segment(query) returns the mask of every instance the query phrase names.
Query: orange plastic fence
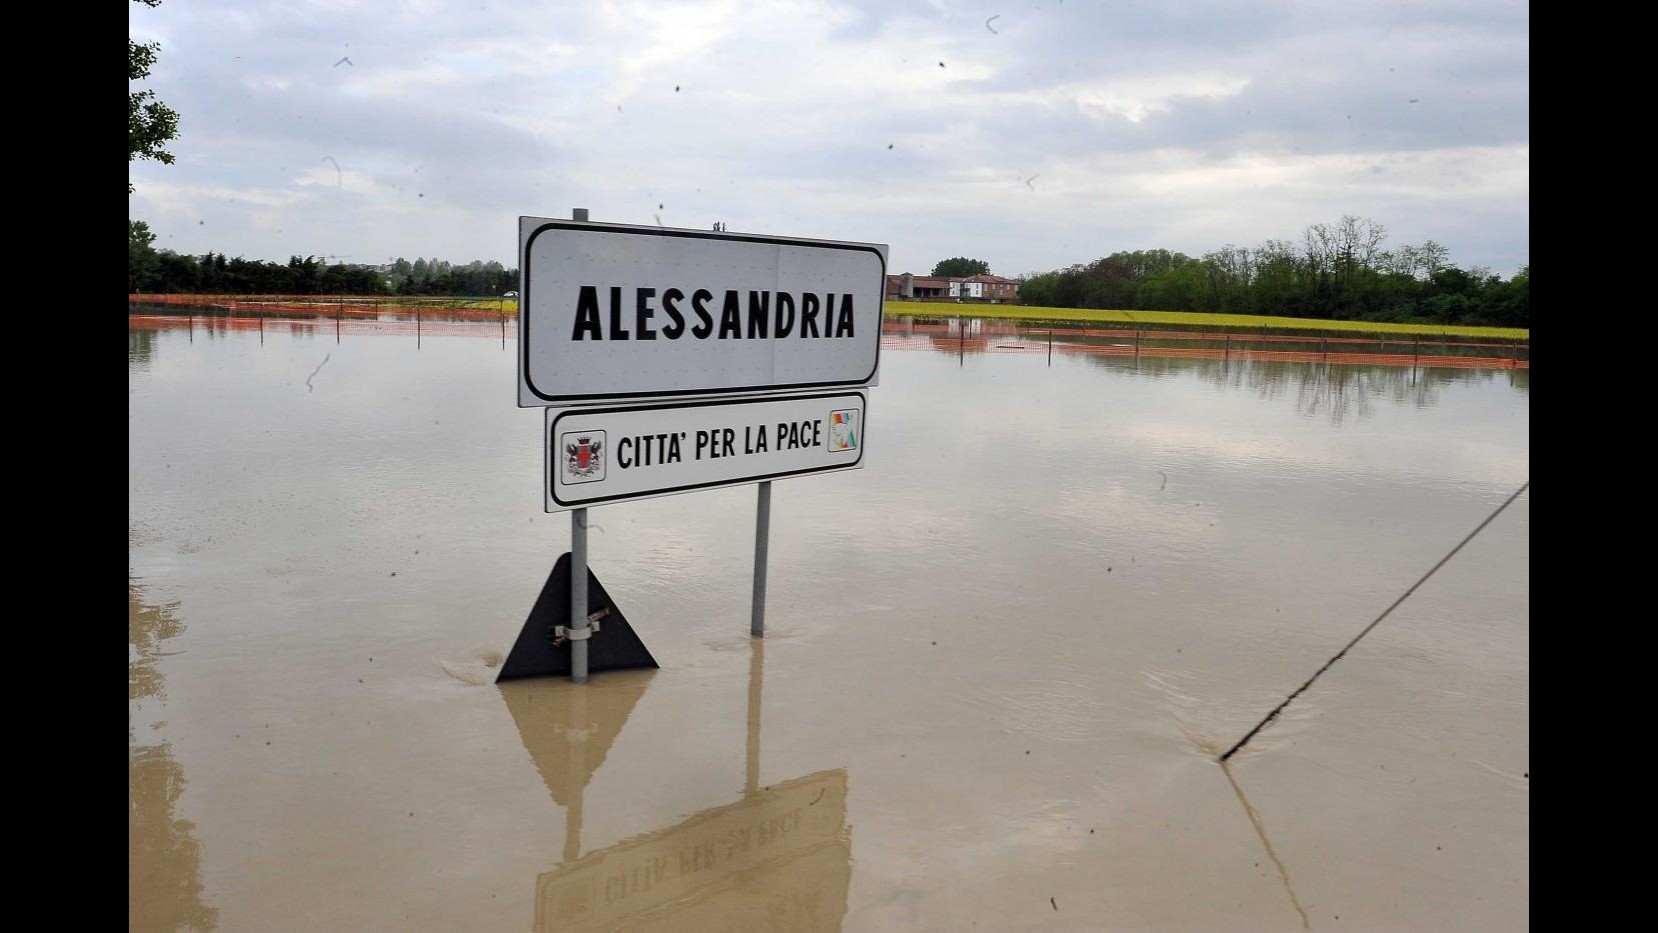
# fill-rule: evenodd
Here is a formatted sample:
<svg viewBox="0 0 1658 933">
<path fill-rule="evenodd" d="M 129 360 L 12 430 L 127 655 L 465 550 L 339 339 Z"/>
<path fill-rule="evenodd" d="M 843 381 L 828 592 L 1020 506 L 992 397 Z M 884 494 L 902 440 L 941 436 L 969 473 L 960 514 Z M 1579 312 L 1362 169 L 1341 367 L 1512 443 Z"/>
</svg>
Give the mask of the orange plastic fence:
<svg viewBox="0 0 1658 933">
<path fill-rule="evenodd" d="M 462 319 L 493 320 L 516 315 L 506 312 L 504 303 L 494 307 L 459 307 L 459 302 L 474 303 L 483 299 L 471 299 L 387 297 L 382 298 L 354 297 L 251 295 L 227 296 L 163 294 L 130 294 L 129 305 L 175 307 L 184 310 L 198 310 L 203 313 L 298 317 L 360 317 L 387 314 L 438 314 Z"/>
<path fill-rule="evenodd" d="M 129 329 L 150 330 L 193 330 L 199 332 L 260 332 L 272 335 L 284 334 L 326 336 L 385 336 L 432 337 L 461 336 L 515 339 L 516 325 L 512 320 L 490 321 L 435 319 L 386 321 L 355 318 L 326 319 L 318 318 L 240 317 L 221 315 L 190 317 L 170 315 L 129 315 Z"/>
</svg>

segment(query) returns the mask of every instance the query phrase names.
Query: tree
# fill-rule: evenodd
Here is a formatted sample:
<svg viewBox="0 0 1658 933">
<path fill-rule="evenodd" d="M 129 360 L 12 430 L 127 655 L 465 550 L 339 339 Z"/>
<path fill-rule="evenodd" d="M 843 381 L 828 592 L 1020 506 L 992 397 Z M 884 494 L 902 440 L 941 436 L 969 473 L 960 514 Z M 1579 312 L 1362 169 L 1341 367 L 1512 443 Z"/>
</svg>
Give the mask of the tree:
<svg viewBox="0 0 1658 933">
<path fill-rule="evenodd" d="M 1375 268 L 1382 243 L 1386 240 L 1387 232 L 1385 226 L 1371 220 L 1344 214 L 1334 231 L 1334 241 L 1338 270 L 1344 278 L 1351 278 L 1357 270 L 1366 270 Z"/>
<path fill-rule="evenodd" d="M 1019 303 L 1026 305 L 1051 307 L 1056 305 L 1056 293 L 1061 274 L 1058 270 L 1053 272 L 1028 274 L 1021 280 L 1018 292 Z"/>
<path fill-rule="evenodd" d="M 1205 307 L 1209 291 L 1209 270 L 1201 261 L 1189 260 L 1184 263 L 1149 273 L 1140 280 L 1135 301 L 1136 308 L 1163 310 L 1209 310 Z"/>
<path fill-rule="evenodd" d="M 149 90 L 135 91 L 129 89 L 129 162 L 140 159 L 153 159 L 169 165 L 175 161 L 173 155 L 164 149 L 163 145 L 178 136 L 178 114 L 155 97 L 155 93 Z M 129 83 L 148 77 L 156 59 L 159 43 L 136 43 L 129 38 Z M 151 7 L 157 6 L 161 0 L 134 0 Z M 134 190 L 129 180 L 129 194 Z"/>
<path fill-rule="evenodd" d="M 1504 326 L 1529 328 L 1529 263 L 1520 269 L 1509 282 L 1494 286 L 1487 293 L 1486 314 L 1494 323 Z"/>
<path fill-rule="evenodd" d="M 287 266 L 289 286 L 286 290 L 303 295 L 317 294 L 320 292 L 322 269 L 315 256 L 308 256 L 303 260 L 297 256 L 291 256 Z"/>
<path fill-rule="evenodd" d="M 967 277 L 980 274 L 989 274 L 989 267 L 987 262 L 963 257 L 956 257 L 939 262 L 932 271 L 932 276 L 943 277 Z"/>
<path fill-rule="evenodd" d="M 156 276 L 160 266 L 160 258 L 152 246 L 156 236 L 148 228 L 146 222 L 129 220 L 129 294 L 148 290 Z"/>
<path fill-rule="evenodd" d="M 1233 313 L 1247 307 L 1249 291 L 1254 277 L 1253 257 L 1248 249 L 1228 243 L 1220 249 L 1205 255 L 1202 261 L 1206 278 L 1206 310 L 1222 313 Z"/>
</svg>

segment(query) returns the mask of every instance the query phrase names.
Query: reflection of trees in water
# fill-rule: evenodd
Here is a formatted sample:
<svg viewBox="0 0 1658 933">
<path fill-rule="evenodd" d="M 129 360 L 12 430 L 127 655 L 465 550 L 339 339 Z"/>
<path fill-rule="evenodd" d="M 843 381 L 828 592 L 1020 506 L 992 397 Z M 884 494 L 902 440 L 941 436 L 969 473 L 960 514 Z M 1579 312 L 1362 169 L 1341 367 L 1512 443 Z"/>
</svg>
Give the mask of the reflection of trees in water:
<svg viewBox="0 0 1658 933">
<path fill-rule="evenodd" d="M 129 364 L 136 363 L 142 369 L 148 369 L 154 355 L 156 331 L 141 329 L 129 329 Z"/>
<path fill-rule="evenodd" d="M 1314 371 L 1311 378 L 1300 381 L 1297 386 L 1297 410 L 1302 414 L 1310 417 L 1325 413 L 1332 424 L 1343 424 L 1351 417 L 1359 421 L 1366 421 L 1375 413 L 1371 398 L 1385 389 L 1371 384 L 1377 380 L 1388 382 L 1385 368 L 1340 366 L 1331 366 L 1323 364 L 1301 364 Z"/>
<path fill-rule="evenodd" d="M 1309 416 L 1326 415 L 1333 424 L 1342 424 L 1352 417 L 1362 422 L 1374 414 L 1373 399 L 1384 398 L 1396 404 L 1425 408 L 1438 405 L 1443 387 L 1464 383 L 1489 381 L 1507 375 L 1489 370 L 1446 369 L 1416 369 L 1386 366 L 1344 366 L 1308 363 L 1264 363 L 1251 364 L 1295 370 L 1279 377 L 1296 382 L 1298 411 Z"/>
<path fill-rule="evenodd" d="M 145 605 L 142 585 L 129 573 L 129 640 L 131 659 L 129 665 L 129 700 L 135 701 L 152 698 L 162 702 L 166 700 L 162 679 L 156 668 L 156 661 L 165 654 L 161 649 L 161 643 L 182 633 L 184 626 L 175 616 L 177 603 L 158 605 Z"/>
<path fill-rule="evenodd" d="M 162 679 L 155 662 L 165 655 L 161 643 L 183 632 L 184 624 L 175 616 L 177 604 L 155 605 L 145 603 L 142 585 L 129 574 L 129 928 L 145 930 L 209 930 L 216 927 L 219 911 L 201 902 L 200 845 L 193 836 L 194 823 L 176 818 L 173 810 L 185 784 L 182 768 L 167 743 L 140 745 L 132 729 L 132 705 L 144 700 L 165 701 Z"/>
<path fill-rule="evenodd" d="M 1352 419 L 1363 421 L 1374 415 L 1373 399 L 1382 398 L 1424 409 L 1439 403 L 1441 389 L 1452 384 L 1503 380 L 1529 395 L 1529 370 L 1426 369 L 1386 366 L 1362 366 L 1270 360 L 1107 356 L 1084 356 L 1095 365 L 1157 379 L 1192 373 L 1220 388 L 1252 392 L 1264 400 L 1286 397 L 1293 389 L 1297 410 L 1308 416 L 1326 415 L 1336 425 Z"/>
<path fill-rule="evenodd" d="M 194 824 L 173 817 L 173 808 L 184 785 L 183 772 L 166 743 L 154 746 L 136 746 L 129 749 L 129 927 L 142 930 L 210 930 L 216 927 L 218 910 L 202 903 L 199 868 L 200 845 L 193 837 Z"/>
</svg>

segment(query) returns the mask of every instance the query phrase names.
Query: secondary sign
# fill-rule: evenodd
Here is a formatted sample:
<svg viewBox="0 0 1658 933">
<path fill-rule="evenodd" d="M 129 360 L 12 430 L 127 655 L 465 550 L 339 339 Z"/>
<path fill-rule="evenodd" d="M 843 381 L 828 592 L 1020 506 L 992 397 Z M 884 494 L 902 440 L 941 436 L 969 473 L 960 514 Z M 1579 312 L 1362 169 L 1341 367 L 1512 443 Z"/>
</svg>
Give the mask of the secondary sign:
<svg viewBox="0 0 1658 933">
<path fill-rule="evenodd" d="M 818 473 L 860 468 L 865 448 L 866 394 L 860 391 L 828 394 L 609 408 L 548 409 L 545 438 L 547 454 L 546 512 L 554 512 L 607 503 Z"/>
<path fill-rule="evenodd" d="M 683 398 L 869 386 L 877 383 L 887 247 L 883 245 L 520 217 L 519 407 L 554 407 L 668 397 Z"/>
</svg>

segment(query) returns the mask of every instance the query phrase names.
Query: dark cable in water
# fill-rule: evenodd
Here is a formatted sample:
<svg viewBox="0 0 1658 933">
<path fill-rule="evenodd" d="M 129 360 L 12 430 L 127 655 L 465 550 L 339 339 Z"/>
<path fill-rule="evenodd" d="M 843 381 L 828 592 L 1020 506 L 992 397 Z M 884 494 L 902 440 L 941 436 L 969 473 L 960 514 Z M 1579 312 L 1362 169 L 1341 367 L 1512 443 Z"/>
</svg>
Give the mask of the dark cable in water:
<svg viewBox="0 0 1658 933">
<path fill-rule="evenodd" d="M 1438 562 L 1304 683 L 1277 706 L 1241 739 L 1217 760 L 1223 764 L 1280 714 L 1293 700 L 1306 690 L 1327 670 L 1430 578 L 1513 502 L 1529 488 L 1529 479 Z"/>
</svg>

